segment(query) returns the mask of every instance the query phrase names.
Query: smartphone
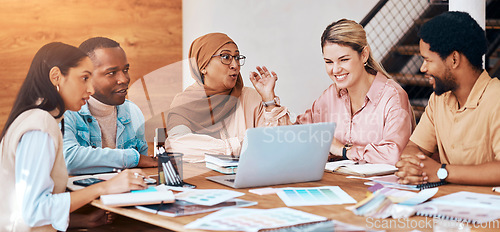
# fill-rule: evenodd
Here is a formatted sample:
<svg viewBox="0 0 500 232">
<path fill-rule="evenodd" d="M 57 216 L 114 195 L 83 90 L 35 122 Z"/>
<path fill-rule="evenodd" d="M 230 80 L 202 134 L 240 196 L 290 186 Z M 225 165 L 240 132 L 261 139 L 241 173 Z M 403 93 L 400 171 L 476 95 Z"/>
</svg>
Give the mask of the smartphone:
<svg viewBox="0 0 500 232">
<path fill-rule="evenodd" d="M 82 179 L 73 181 L 73 184 L 83 186 L 90 186 L 90 185 L 104 181 L 105 180 L 94 178 L 85 178 L 87 179 Z"/>
</svg>

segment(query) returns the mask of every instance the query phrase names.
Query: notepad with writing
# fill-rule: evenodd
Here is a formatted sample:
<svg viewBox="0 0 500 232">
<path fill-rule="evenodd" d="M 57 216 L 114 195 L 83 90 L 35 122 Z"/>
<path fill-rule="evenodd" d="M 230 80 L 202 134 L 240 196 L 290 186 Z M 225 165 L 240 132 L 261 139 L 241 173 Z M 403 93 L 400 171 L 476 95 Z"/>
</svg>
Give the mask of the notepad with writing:
<svg viewBox="0 0 500 232">
<path fill-rule="evenodd" d="M 343 161 L 328 162 L 325 166 L 325 170 L 337 173 L 348 174 L 348 175 L 367 176 L 384 175 L 391 174 L 397 171 L 397 169 L 395 166 L 387 164 L 368 164 L 370 163 L 362 164 L 358 164 L 357 162 L 350 160 L 341 160 Z"/>
</svg>

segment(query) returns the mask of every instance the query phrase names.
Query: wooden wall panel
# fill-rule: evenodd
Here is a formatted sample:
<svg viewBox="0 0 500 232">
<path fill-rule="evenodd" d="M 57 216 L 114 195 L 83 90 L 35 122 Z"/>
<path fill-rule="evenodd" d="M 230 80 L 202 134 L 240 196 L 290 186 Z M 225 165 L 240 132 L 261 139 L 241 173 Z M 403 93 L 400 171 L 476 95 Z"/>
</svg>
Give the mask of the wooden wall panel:
<svg viewBox="0 0 500 232">
<path fill-rule="evenodd" d="M 132 0 L 113 1 L 109 0 L 87 0 L 83 1 L 73 0 L 0 0 L 0 100 L 0 128 L 3 128 L 5 122 L 19 88 L 24 79 L 33 56 L 40 47 L 49 42 L 59 41 L 77 46 L 86 39 L 95 36 L 103 36 L 111 38 L 119 42 L 125 50 L 131 67 L 130 72 L 133 85 L 146 75 L 158 69 L 181 61 L 182 55 L 182 0 L 150 0 L 146 1 Z M 164 105 L 169 105 L 174 94 L 181 91 L 182 77 L 178 74 L 169 76 L 168 85 L 163 87 L 164 93 L 169 93 Z M 141 110 L 148 106 L 140 105 Z"/>
</svg>

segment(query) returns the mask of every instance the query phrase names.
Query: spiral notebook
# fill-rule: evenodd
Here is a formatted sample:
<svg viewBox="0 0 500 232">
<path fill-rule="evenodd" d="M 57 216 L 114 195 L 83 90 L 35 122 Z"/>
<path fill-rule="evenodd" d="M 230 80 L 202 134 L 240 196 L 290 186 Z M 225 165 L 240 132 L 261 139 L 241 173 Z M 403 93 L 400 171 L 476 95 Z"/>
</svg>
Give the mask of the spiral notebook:
<svg viewBox="0 0 500 232">
<path fill-rule="evenodd" d="M 464 221 L 470 223 L 482 223 L 492 221 L 500 218 L 500 196 L 496 195 L 475 193 L 471 192 L 463 191 L 443 196 L 418 206 L 416 214 L 420 216 L 435 217 L 451 220 Z"/>
</svg>

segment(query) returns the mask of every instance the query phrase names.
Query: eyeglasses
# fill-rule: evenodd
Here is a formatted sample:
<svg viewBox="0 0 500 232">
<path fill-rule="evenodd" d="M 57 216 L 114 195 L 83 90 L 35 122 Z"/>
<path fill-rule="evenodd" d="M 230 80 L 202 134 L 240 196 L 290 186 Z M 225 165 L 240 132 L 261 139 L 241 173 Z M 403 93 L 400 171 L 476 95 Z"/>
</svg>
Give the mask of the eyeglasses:
<svg viewBox="0 0 500 232">
<path fill-rule="evenodd" d="M 230 65 L 233 59 L 234 58 L 239 66 L 243 66 L 245 62 L 246 57 L 242 55 L 231 56 L 230 54 L 220 54 L 218 55 L 213 55 L 212 57 L 220 56 L 221 60 L 221 63 L 226 65 Z"/>
</svg>

